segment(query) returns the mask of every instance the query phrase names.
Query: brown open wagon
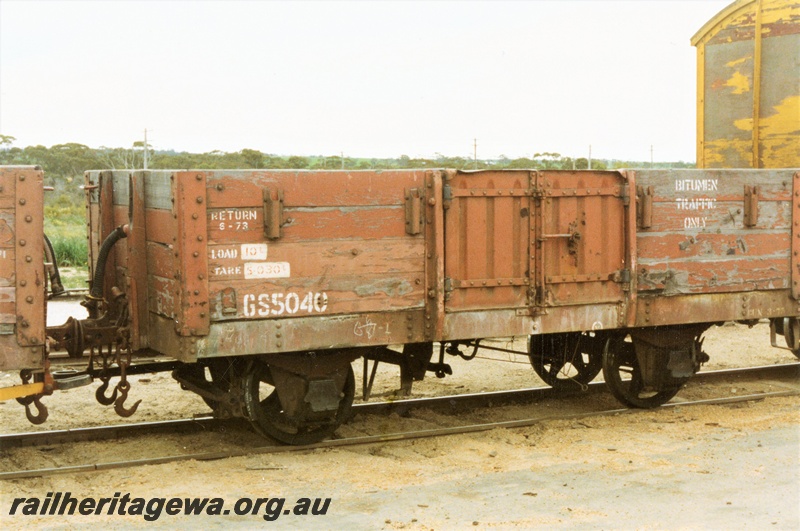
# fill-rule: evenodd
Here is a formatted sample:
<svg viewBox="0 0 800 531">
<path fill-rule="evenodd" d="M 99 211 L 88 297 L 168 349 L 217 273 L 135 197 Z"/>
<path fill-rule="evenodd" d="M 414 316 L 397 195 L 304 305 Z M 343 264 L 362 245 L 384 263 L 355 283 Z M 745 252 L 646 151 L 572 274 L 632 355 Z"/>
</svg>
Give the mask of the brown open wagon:
<svg viewBox="0 0 800 531">
<path fill-rule="evenodd" d="M 30 386 L 6 389 L 4 397 L 25 395 L 29 404 L 52 389 L 102 379 L 98 399 L 128 416 L 136 409 L 127 404 L 132 352 L 160 354 L 176 361 L 166 366 L 184 387 L 200 394 L 219 416 L 246 416 L 259 431 L 290 443 L 305 443 L 328 436 L 347 417 L 356 389 L 350 362 L 358 357 L 400 365 L 403 391 L 428 371 L 446 374 L 445 353 L 467 356 L 486 337 L 528 336 L 532 367 L 551 385 L 565 387 L 589 382 L 601 369 L 613 393 L 626 404 L 648 408 L 670 399 L 707 358 L 701 348 L 701 332 L 715 323 L 771 318 L 773 336 L 783 334 L 790 349 L 799 351 L 800 172 L 791 170 L 484 171 L 424 170 L 394 171 L 99 171 L 86 173 L 93 288 L 85 303 L 90 317 L 45 330 L 45 258 L 41 219 L 41 171 L 34 168 L 3 168 L 0 216 L 8 238 L 1 240 L 0 370 L 24 369 Z M 87 374 L 60 381 L 49 374 L 45 336 L 53 347 L 87 359 Z M 121 377 L 109 397 L 110 377 Z"/>
</svg>

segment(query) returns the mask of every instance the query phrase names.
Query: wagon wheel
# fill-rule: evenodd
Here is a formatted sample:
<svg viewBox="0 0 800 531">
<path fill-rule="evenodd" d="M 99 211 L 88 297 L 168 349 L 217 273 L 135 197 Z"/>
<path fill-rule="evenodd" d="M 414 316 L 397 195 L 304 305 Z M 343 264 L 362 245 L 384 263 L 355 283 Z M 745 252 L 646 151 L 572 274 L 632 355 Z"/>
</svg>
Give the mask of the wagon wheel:
<svg viewBox="0 0 800 531">
<path fill-rule="evenodd" d="M 676 395 L 682 386 L 682 384 L 660 391 L 648 391 L 643 389 L 643 382 L 640 368 L 633 342 L 625 340 L 630 338 L 626 335 L 625 339 L 621 337 L 609 338 L 606 342 L 603 350 L 602 361 L 602 367 L 605 381 L 614 396 L 626 406 L 640 408 L 653 408 L 664 404 Z"/>
<path fill-rule="evenodd" d="M 602 360 L 600 356 L 587 352 L 583 334 L 577 333 L 538 335 L 532 335 L 529 339 L 529 359 L 534 370 L 540 378 L 555 389 L 573 389 L 578 386 L 583 387 L 594 379 L 602 369 Z"/>
<path fill-rule="evenodd" d="M 332 435 L 339 426 L 349 417 L 355 393 L 355 380 L 352 366 L 348 365 L 343 394 L 336 412 L 328 419 L 302 425 L 295 419 L 290 418 L 283 410 L 277 392 L 271 382 L 269 367 L 261 362 L 255 362 L 253 369 L 245 376 L 244 389 L 244 399 L 246 411 L 252 425 L 257 432 L 286 444 L 303 445 L 316 443 Z"/>
<path fill-rule="evenodd" d="M 782 331 L 787 345 L 790 351 L 800 360 L 800 349 L 793 349 L 795 342 L 797 331 L 797 327 L 793 325 L 793 321 L 796 323 L 793 319 L 788 318 L 784 318 L 783 321 Z"/>
</svg>

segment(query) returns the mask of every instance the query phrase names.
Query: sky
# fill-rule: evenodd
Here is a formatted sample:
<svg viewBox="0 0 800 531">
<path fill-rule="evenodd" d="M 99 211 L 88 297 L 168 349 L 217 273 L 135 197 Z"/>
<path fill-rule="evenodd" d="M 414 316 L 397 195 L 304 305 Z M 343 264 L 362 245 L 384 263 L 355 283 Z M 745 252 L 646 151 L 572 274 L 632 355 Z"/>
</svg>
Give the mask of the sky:
<svg viewBox="0 0 800 531">
<path fill-rule="evenodd" d="M 651 147 L 655 161 L 695 161 L 696 53 L 689 39 L 732 0 L 582 0 L 493 2 L 463 1 L 431 2 L 128 1 L 0 0 L 0 134 L 13 136 L 17 147 L 75 142 L 94 147 L 130 147 L 148 131 L 148 142 L 156 149 L 196 152 L 255 150 L 278 155 L 344 155 L 348 157 L 472 157 L 475 142 L 480 159 L 529 157 L 545 151 L 578 158 L 592 153 L 593 158 L 649 160 Z"/>
</svg>

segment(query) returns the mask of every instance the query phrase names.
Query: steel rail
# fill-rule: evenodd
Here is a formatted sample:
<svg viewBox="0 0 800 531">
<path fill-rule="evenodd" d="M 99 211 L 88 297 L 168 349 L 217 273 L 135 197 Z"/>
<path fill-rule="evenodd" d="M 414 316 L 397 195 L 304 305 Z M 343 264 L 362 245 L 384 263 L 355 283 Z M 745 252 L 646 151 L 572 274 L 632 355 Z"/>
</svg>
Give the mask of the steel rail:
<svg viewBox="0 0 800 531">
<path fill-rule="evenodd" d="M 111 462 L 8 472 L 0 473 L 0 480 L 8 480 L 50 476 L 70 473 L 100 471 L 190 460 L 205 461 L 262 454 L 272 454 L 336 448 L 382 443 L 483 432 L 495 429 L 511 429 L 527 427 L 551 420 L 568 420 L 642 412 L 647 410 L 625 408 L 560 415 L 548 415 L 518 420 L 466 425 L 442 428 L 331 440 L 305 446 L 266 446 L 260 447 L 168 456 Z M 730 404 L 763 400 L 769 398 L 800 395 L 800 390 L 784 391 L 664 404 L 660 408 L 669 408 L 681 406 Z"/>
<path fill-rule="evenodd" d="M 466 425 L 442 428 L 331 440 L 304 446 L 271 446 L 159 457 L 132 460 L 0 473 L 0 479 L 16 479 L 79 472 L 96 471 L 188 460 L 210 460 L 248 455 L 300 451 L 322 448 L 331 448 L 398 441 L 478 432 L 501 428 L 507 429 L 525 427 L 549 420 L 565 420 L 619 414 L 629 414 L 644 411 L 636 409 L 615 409 L 558 415 L 547 415 L 518 420 Z M 759 400 L 767 398 L 800 395 L 800 389 L 789 389 L 780 391 L 728 397 L 666 403 L 662 408 L 697 405 L 726 404 Z M 762 379 L 774 375 L 774 370 L 783 370 L 777 375 L 786 378 L 786 368 L 796 375 L 800 372 L 800 363 L 745 369 L 733 369 L 703 373 L 706 377 L 706 382 L 722 379 L 726 376 L 757 376 Z M 429 407 L 431 402 L 444 400 L 451 408 L 453 400 L 487 395 L 482 393 L 473 395 L 459 395 L 429 399 L 406 400 L 401 403 L 362 404 L 358 406 L 363 414 L 366 408 L 373 412 L 383 412 L 386 407 L 404 404 L 407 408 L 414 402 Z M 205 426 L 216 419 L 207 418 L 135 424 L 139 430 L 154 429 L 174 429 L 178 426 Z M 89 428 L 81 430 L 66 430 L 52 434 L 63 434 L 85 432 L 100 428 Z M 120 429 L 133 425 L 121 425 L 104 428 Z M 543 388 L 521 390 L 525 393 L 544 389 Z M 27 436 L 43 434 L 15 434 Z"/>
<path fill-rule="evenodd" d="M 451 413 L 484 407 L 493 407 L 519 403 L 530 403 L 551 398 L 564 398 L 604 392 L 606 388 L 603 381 L 589 383 L 585 391 L 576 385 L 574 390 L 555 389 L 550 387 L 540 387 L 512 390 L 462 394 L 357 404 L 353 406 L 353 415 L 378 414 L 393 414 L 404 415 L 415 409 L 428 408 Z M 175 432 L 208 431 L 228 423 L 236 423 L 238 419 L 220 420 L 207 414 L 188 419 L 143 422 L 48 431 L 0 434 L 0 449 L 91 441 L 143 435 L 166 431 Z M 734 376 L 740 377 L 783 378 L 800 375 L 800 362 L 766 366 L 700 372 L 692 378 L 691 383 L 708 383 Z"/>
</svg>

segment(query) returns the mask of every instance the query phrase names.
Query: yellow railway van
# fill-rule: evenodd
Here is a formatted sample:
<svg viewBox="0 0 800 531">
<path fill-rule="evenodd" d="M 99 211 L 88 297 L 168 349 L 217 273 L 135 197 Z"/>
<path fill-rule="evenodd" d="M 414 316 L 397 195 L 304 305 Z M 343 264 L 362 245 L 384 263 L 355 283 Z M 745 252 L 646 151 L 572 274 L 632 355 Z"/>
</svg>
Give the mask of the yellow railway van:
<svg viewBox="0 0 800 531">
<path fill-rule="evenodd" d="M 787 168 L 800 166 L 800 0 L 738 0 L 721 11 L 697 32 L 691 42 L 697 49 L 697 167 L 702 168 Z"/>
</svg>

